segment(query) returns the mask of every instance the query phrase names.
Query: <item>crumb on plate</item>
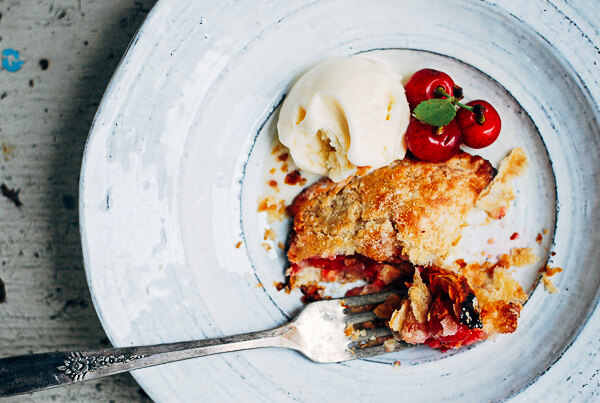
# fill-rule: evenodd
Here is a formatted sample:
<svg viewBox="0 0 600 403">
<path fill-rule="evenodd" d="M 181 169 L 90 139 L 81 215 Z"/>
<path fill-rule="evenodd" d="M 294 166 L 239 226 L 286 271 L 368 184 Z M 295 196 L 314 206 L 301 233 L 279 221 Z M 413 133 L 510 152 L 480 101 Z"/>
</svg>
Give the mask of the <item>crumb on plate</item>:
<svg viewBox="0 0 600 403">
<path fill-rule="evenodd" d="M 291 290 L 291 289 L 288 283 L 274 281 L 273 284 L 274 286 L 277 290 L 278 291 L 284 290 L 287 294 L 289 294 Z"/>
<path fill-rule="evenodd" d="M 499 257 L 499 261 L 503 267 L 507 268 L 512 266 L 517 267 L 521 267 L 536 263 L 539 259 L 537 255 L 534 254 L 532 248 L 514 248 L 510 250 L 510 254 L 504 254 Z"/>
<path fill-rule="evenodd" d="M 544 274 L 542 276 L 542 281 L 546 290 L 550 293 L 553 294 L 561 292 L 559 290 L 554 284 L 549 277 Z"/>
<path fill-rule="evenodd" d="M 284 183 L 288 185 L 295 185 L 299 184 L 301 186 L 305 185 L 307 181 L 307 179 L 302 177 L 300 171 L 297 169 L 285 175 Z"/>
<path fill-rule="evenodd" d="M 278 153 L 285 148 L 281 143 L 277 142 L 274 146 L 271 152 L 272 155 L 274 155 Z"/>
<path fill-rule="evenodd" d="M 541 233 L 538 233 L 535 239 L 535 241 L 539 244 L 541 244 L 543 240 L 543 237 Z"/>
<path fill-rule="evenodd" d="M 264 232 L 264 239 L 265 241 L 269 240 L 273 240 L 276 238 L 276 234 L 274 230 L 270 228 L 266 228 Z"/>
<path fill-rule="evenodd" d="M 558 267 L 552 268 L 547 265 L 540 269 L 540 273 L 547 276 L 547 277 L 551 277 L 558 273 L 562 272 L 563 270 L 562 268 Z"/>
<path fill-rule="evenodd" d="M 398 344 L 395 339 L 391 338 L 391 339 L 386 340 L 383 344 L 387 352 L 391 352 L 395 351 L 395 350 L 398 345 Z"/>
<path fill-rule="evenodd" d="M 258 200 L 258 205 L 257 212 L 266 212 L 268 221 L 270 223 L 277 221 L 283 221 L 287 214 L 286 212 L 285 201 L 281 199 L 277 199 L 272 196 L 266 196 Z"/>
</svg>

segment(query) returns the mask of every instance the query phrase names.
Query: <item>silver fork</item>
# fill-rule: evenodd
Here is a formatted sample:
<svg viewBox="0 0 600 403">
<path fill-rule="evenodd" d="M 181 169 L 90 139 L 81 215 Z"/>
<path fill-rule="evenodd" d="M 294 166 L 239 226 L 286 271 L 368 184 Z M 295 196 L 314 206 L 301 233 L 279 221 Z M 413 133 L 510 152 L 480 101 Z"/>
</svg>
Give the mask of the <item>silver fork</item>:
<svg viewBox="0 0 600 403">
<path fill-rule="evenodd" d="M 0 359 L 0 397 L 4 397 L 51 388 L 161 364 L 219 353 L 266 347 L 281 347 L 297 350 L 313 361 L 321 363 L 332 363 L 368 357 L 389 352 L 390 346 L 383 343 L 393 337 L 391 331 L 385 326 L 357 331 L 350 339 L 351 330 L 378 319 L 372 310 L 380 303 L 384 302 L 392 292 L 383 293 L 313 302 L 305 306 L 294 320 L 282 326 L 269 330 L 211 339 L 146 346 L 79 351 L 46 353 L 19 356 Z M 402 296 L 407 291 L 394 292 Z"/>
</svg>

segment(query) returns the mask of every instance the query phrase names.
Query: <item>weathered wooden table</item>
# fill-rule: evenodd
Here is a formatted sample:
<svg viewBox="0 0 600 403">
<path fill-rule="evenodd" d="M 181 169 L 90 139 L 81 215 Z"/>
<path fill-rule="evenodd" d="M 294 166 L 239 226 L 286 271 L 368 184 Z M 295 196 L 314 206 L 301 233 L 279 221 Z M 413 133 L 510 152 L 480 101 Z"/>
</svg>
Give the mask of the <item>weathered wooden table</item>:
<svg viewBox="0 0 600 403">
<path fill-rule="evenodd" d="M 83 149 L 91 122 L 104 90 L 127 45 L 153 4 L 155 0 L 0 0 L 0 51 L 6 64 L 0 71 L 0 182 L 3 194 L 14 196 L 0 198 L 0 278 L 5 285 L 6 302 L 0 304 L 0 356 L 66 349 L 107 346 L 109 342 L 101 327 L 91 302 L 83 267 L 79 235 L 77 205 L 79 173 Z M 146 401 L 148 397 L 128 373 L 100 380 L 23 396 L 17 400 L 50 401 Z"/>
</svg>

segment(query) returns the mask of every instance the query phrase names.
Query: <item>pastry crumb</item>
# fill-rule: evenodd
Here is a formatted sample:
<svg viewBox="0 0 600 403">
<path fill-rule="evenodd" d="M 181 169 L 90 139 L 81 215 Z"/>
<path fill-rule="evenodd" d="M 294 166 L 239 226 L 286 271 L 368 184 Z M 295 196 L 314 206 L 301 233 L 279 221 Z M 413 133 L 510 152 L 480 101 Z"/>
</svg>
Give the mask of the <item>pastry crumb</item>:
<svg viewBox="0 0 600 403">
<path fill-rule="evenodd" d="M 283 250 L 285 249 L 285 245 L 281 242 L 277 242 L 279 243 L 277 245 L 279 249 Z"/>
<path fill-rule="evenodd" d="M 419 271 L 415 270 L 413 282 L 408 291 L 409 298 L 411 305 L 412 312 L 416 319 L 420 323 L 425 323 L 427 319 L 427 315 L 432 301 L 432 297 L 430 291 L 427 286 L 422 280 Z"/>
<path fill-rule="evenodd" d="M 354 331 L 354 327 L 352 323 L 348 323 L 350 324 L 347 324 L 344 330 L 344 334 L 348 337 L 351 337 Z"/>
<path fill-rule="evenodd" d="M 272 168 L 269 170 L 270 174 L 275 174 L 276 170 L 276 168 Z"/>
<path fill-rule="evenodd" d="M 552 294 L 559 293 L 560 291 L 554 284 L 550 278 L 556 274 L 561 272 L 564 270 L 559 267 L 552 268 L 547 265 L 540 269 L 542 276 L 542 281 L 546 290 Z"/>
<path fill-rule="evenodd" d="M 396 369 L 400 369 L 401 366 L 401 362 L 399 361 L 394 361 L 393 366 Z"/>
<path fill-rule="evenodd" d="M 519 238 L 519 233 L 515 232 L 510 236 L 510 240 L 515 240 Z"/>
<path fill-rule="evenodd" d="M 532 248 L 513 248 L 511 250 L 512 266 L 520 267 L 536 263 L 539 259 L 533 252 Z"/>
<path fill-rule="evenodd" d="M 273 240 L 276 238 L 276 234 L 275 231 L 270 228 L 266 228 L 264 232 L 264 239 L 265 241 L 269 240 Z"/>
<path fill-rule="evenodd" d="M 512 186 L 512 180 L 521 175 L 525 170 L 528 164 L 526 155 L 522 148 L 515 148 L 500 162 L 499 166 L 498 173 L 494 179 L 480 195 L 475 206 L 483 210 L 492 218 L 499 219 L 505 216 L 512 200 L 516 198 Z"/>
<path fill-rule="evenodd" d="M 276 198 L 272 196 L 266 196 L 258 200 L 258 205 L 257 212 L 266 212 L 268 221 L 270 223 L 277 221 L 283 221 L 287 215 L 285 204 L 284 200 Z"/>
<path fill-rule="evenodd" d="M 387 352 L 391 352 L 395 351 L 395 350 L 398 345 L 398 343 L 393 338 L 386 340 L 383 344 Z"/>
<path fill-rule="evenodd" d="M 396 309 L 393 313 L 388 323 L 389 328 L 396 332 L 401 334 L 405 322 L 409 312 L 410 306 L 410 301 L 407 299 L 405 299 L 399 309 Z"/>
<path fill-rule="evenodd" d="M 263 285 L 262 282 L 258 282 L 256 285 L 256 288 L 260 288 L 264 286 Z"/>
<path fill-rule="evenodd" d="M 546 266 L 541 269 L 540 268 L 540 273 L 547 276 L 547 277 L 551 277 L 558 273 L 562 272 L 563 270 L 562 268 L 558 267 L 552 268 L 547 265 Z"/>
<path fill-rule="evenodd" d="M 238 249 L 241 247 L 242 243 L 242 241 L 239 241 L 235 244 L 235 248 Z"/>
<path fill-rule="evenodd" d="M 542 232 L 545 236 L 546 235 L 549 233 L 549 230 L 546 228 L 544 228 Z"/>
<path fill-rule="evenodd" d="M 277 142 L 274 146 L 271 152 L 272 155 L 278 154 L 281 150 L 285 149 L 285 148 L 281 143 Z"/>
<path fill-rule="evenodd" d="M 487 241 L 488 244 L 491 245 L 495 243 L 495 242 L 494 238 L 489 238 Z"/>
<path fill-rule="evenodd" d="M 543 237 L 541 233 L 538 233 L 535 239 L 535 241 L 539 244 L 541 244 L 543 240 Z"/>
<path fill-rule="evenodd" d="M 288 295 L 291 291 L 291 289 L 288 283 L 273 281 L 273 286 L 279 291 L 284 290 Z"/>
<path fill-rule="evenodd" d="M 517 267 L 521 267 L 536 263 L 539 259 L 537 255 L 534 254 L 532 248 L 514 248 L 510 250 L 510 254 L 504 254 L 499 257 L 499 262 L 501 266 L 507 268 L 512 266 Z"/>
<path fill-rule="evenodd" d="M 297 169 L 287 174 L 284 179 L 284 183 L 288 185 L 295 185 L 299 184 L 301 186 L 305 185 L 307 181 L 307 179 L 302 177 L 300 171 Z"/>
<path fill-rule="evenodd" d="M 264 242 L 260 244 L 262 245 L 261 246 L 268 252 L 272 249 L 271 245 L 268 244 L 270 243 Z"/>
<path fill-rule="evenodd" d="M 559 293 L 560 292 L 559 290 L 550 279 L 549 277 L 544 274 L 542 276 L 542 281 L 546 290 L 551 294 Z"/>
<path fill-rule="evenodd" d="M 344 331 L 345 335 L 351 339 L 353 341 L 358 341 L 360 337 L 364 337 L 368 334 L 367 333 L 365 329 L 355 329 L 352 324 L 349 324 Z"/>
</svg>

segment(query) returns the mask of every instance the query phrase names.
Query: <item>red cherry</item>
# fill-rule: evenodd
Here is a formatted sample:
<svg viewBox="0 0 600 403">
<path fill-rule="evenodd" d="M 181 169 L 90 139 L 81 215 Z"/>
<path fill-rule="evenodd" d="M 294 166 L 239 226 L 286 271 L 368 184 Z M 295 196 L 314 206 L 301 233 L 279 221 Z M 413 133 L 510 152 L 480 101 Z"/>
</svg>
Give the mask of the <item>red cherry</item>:
<svg viewBox="0 0 600 403">
<path fill-rule="evenodd" d="M 411 118 L 406 134 L 406 140 L 410 151 L 418 158 L 425 161 L 437 162 L 446 161 L 456 154 L 460 150 L 461 138 L 458 126 L 454 120 L 447 125 L 440 129 L 436 127 L 423 123 L 415 118 Z"/>
<path fill-rule="evenodd" d="M 414 73 L 406 84 L 405 89 L 407 99 L 411 110 L 415 108 L 421 102 L 429 99 L 436 98 L 434 93 L 437 87 L 441 86 L 448 95 L 453 96 L 455 84 L 451 78 L 447 74 L 437 70 L 428 68 L 426 69 L 422 69 Z"/>
<path fill-rule="evenodd" d="M 485 101 L 481 100 L 474 100 L 465 105 L 475 108 L 473 112 L 463 108 L 459 109 L 455 118 L 461 132 L 463 142 L 469 147 L 479 149 L 490 145 L 498 138 L 501 128 L 501 120 L 498 113 L 492 105 Z"/>
</svg>

